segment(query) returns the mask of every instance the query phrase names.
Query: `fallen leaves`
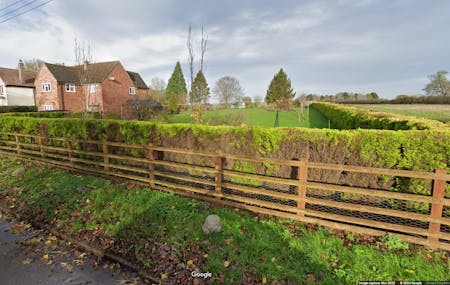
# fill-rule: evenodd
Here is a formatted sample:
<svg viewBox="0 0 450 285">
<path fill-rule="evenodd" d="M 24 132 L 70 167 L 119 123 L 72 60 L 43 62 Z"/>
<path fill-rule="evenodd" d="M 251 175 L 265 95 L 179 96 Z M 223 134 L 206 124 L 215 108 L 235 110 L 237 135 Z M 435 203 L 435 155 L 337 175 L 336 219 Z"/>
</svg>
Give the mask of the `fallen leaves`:
<svg viewBox="0 0 450 285">
<path fill-rule="evenodd" d="M 10 232 L 14 234 L 18 234 L 23 233 L 28 230 L 32 226 L 29 224 L 24 222 L 20 222 L 20 223 L 12 225 L 9 229 Z"/>
<path fill-rule="evenodd" d="M 25 265 L 31 264 L 33 261 L 33 259 L 29 258 L 26 259 L 21 262 Z"/>
<path fill-rule="evenodd" d="M 63 263 L 60 263 L 60 266 L 65 269 L 70 273 L 74 272 L 73 271 L 73 266 L 65 262 L 61 262 Z"/>
<path fill-rule="evenodd" d="M 310 282 L 316 282 L 316 277 L 312 274 L 307 274 L 306 278 L 307 276 L 307 281 Z"/>
<path fill-rule="evenodd" d="M 227 259 L 226 262 L 225 260 L 223 264 L 225 268 L 228 268 L 230 265 L 230 263 Z"/>
</svg>

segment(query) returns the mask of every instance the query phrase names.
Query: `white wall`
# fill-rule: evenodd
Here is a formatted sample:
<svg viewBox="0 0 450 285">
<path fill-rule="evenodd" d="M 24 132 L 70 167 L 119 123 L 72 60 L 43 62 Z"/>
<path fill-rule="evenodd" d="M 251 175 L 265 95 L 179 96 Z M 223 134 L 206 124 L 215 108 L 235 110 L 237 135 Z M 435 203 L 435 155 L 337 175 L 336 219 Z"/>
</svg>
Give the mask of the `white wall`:
<svg viewBox="0 0 450 285">
<path fill-rule="evenodd" d="M 6 106 L 7 104 L 6 89 L 4 85 L 4 83 L 0 77 L 0 86 L 3 86 L 3 94 L 1 94 L 0 95 L 1 96 L 3 95 L 4 97 L 0 97 L 0 106 Z M 6 98 L 4 99 L 1 98 Z"/>
<path fill-rule="evenodd" d="M 34 96 L 34 88 L 30 88 L 18 87 L 7 86 L 6 88 L 7 98 L 7 103 L 10 107 L 15 105 L 20 106 L 33 106 L 35 105 Z"/>
</svg>

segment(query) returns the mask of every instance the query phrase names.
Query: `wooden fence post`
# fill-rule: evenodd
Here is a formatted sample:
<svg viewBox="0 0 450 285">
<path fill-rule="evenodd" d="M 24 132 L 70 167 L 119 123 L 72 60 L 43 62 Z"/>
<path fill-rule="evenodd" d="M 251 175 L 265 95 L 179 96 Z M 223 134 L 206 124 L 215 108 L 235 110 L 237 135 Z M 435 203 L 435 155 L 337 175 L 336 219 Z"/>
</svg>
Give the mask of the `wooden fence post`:
<svg viewBox="0 0 450 285">
<path fill-rule="evenodd" d="M 215 171 L 216 169 L 215 178 L 216 185 L 215 188 L 215 192 L 218 194 L 222 193 L 222 189 L 223 173 L 223 161 L 224 159 L 221 152 L 219 150 L 218 154 L 215 159 Z"/>
<path fill-rule="evenodd" d="M 20 148 L 21 148 L 20 146 L 20 142 L 19 138 L 17 134 L 14 134 L 16 145 L 16 151 L 18 155 L 21 153 Z"/>
<path fill-rule="evenodd" d="M 153 145 L 152 143 L 148 143 L 146 147 L 147 153 L 148 164 L 149 176 L 150 187 L 154 187 L 155 185 L 155 177 L 154 173 L 155 167 L 153 163 L 151 162 L 155 160 L 155 158 L 153 149 Z"/>
<path fill-rule="evenodd" d="M 432 196 L 434 200 L 431 206 L 430 216 L 434 218 L 441 218 L 443 210 L 443 200 L 445 195 L 446 181 L 444 180 L 434 180 L 433 185 Z M 440 233 L 441 223 L 430 222 L 428 232 L 431 233 Z M 440 238 L 428 236 L 428 240 L 434 242 L 438 242 Z M 447 170 L 439 169 L 434 172 L 441 174 L 447 174 Z"/>
<path fill-rule="evenodd" d="M 67 140 L 68 156 L 69 161 L 72 162 L 73 152 L 72 153 L 73 148 L 72 141 L 69 137 Z"/>
<path fill-rule="evenodd" d="M 299 211 L 298 214 L 302 217 L 304 217 L 305 203 L 306 194 L 307 190 L 306 186 L 302 185 L 298 185 L 298 196 L 297 207 Z M 300 182 L 307 182 L 308 176 L 308 167 L 306 166 L 307 160 L 308 159 L 302 159 L 299 167 L 298 168 L 298 178 Z"/>
<path fill-rule="evenodd" d="M 45 157 L 45 153 L 44 153 L 45 151 L 43 145 L 43 138 L 40 134 L 38 137 L 38 142 L 40 150 L 41 156 L 43 158 Z"/>
<path fill-rule="evenodd" d="M 109 165 L 108 149 L 108 145 L 106 140 L 103 140 L 102 147 L 103 145 L 103 151 L 104 167 L 104 171 L 107 172 L 110 170 Z"/>
</svg>

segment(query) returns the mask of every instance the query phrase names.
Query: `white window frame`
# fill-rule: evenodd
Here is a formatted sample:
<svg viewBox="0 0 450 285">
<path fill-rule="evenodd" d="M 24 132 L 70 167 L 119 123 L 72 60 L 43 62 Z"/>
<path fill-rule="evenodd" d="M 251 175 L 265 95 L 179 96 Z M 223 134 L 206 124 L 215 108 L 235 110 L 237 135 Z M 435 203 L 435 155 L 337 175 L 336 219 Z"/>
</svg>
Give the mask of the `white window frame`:
<svg viewBox="0 0 450 285">
<path fill-rule="evenodd" d="M 0 96 L 4 96 L 5 94 L 5 90 L 4 85 L 0 85 Z"/>
<path fill-rule="evenodd" d="M 42 92 L 51 92 L 51 84 L 49 83 L 42 83 Z"/>
<path fill-rule="evenodd" d="M 44 111 L 53 111 L 54 110 L 54 106 L 52 105 L 44 105 Z"/>
<path fill-rule="evenodd" d="M 91 94 L 96 93 L 96 84 L 89 84 L 89 93 Z"/>
<path fill-rule="evenodd" d="M 70 93 L 74 93 L 76 92 L 76 88 L 74 83 L 67 83 L 66 82 L 65 87 L 66 92 Z"/>
<path fill-rule="evenodd" d="M 129 87 L 129 94 L 134 95 L 136 95 L 136 88 L 134 87 Z"/>
</svg>

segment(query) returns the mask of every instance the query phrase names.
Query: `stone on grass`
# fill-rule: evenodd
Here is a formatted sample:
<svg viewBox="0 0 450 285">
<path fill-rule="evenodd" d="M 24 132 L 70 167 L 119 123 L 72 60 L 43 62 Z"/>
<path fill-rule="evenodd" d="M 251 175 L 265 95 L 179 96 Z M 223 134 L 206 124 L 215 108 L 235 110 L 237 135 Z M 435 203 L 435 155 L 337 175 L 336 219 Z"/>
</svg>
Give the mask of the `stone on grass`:
<svg viewBox="0 0 450 285">
<path fill-rule="evenodd" d="M 92 189 L 88 187 L 84 186 L 78 186 L 76 190 L 81 193 L 87 193 L 91 192 Z"/>
<path fill-rule="evenodd" d="M 21 167 L 15 170 L 11 173 L 11 176 L 16 177 L 23 176 L 25 172 L 25 168 Z"/>
<path fill-rule="evenodd" d="M 205 234 L 208 234 L 214 232 L 220 232 L 221 230 L 221 225 L 219 216 L 215 215 L 208 215 L 206 219 L 204 225 L 203 223 L 202 229 Z"/>
</svg>

